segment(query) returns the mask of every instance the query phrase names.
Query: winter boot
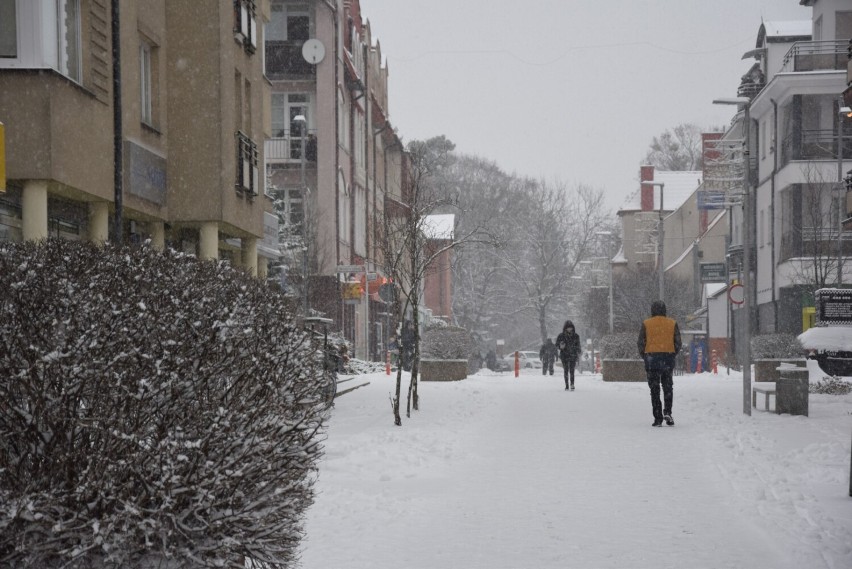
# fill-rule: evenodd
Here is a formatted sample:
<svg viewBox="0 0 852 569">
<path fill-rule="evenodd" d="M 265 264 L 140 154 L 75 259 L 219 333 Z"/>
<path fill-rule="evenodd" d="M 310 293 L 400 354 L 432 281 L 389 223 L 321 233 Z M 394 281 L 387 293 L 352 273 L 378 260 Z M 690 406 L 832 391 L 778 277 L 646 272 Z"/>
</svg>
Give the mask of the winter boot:
<svg viewBox="0 0 852 569">
<path fill-rule="evenodd" d="M 662 421 L 660 420 L 655 420 L 652 425 L 652 427 L 661 427 L 662 425 Z"/>
<path fill-rule="evenodd" d="M 672 414 L 666 414 L 665 416 L 664 414 L 664 419 L 665 423 L 669 426 L 674 426 L 675 424 L 671 415 Z"/>
<path fill-rule="evenodd" d="M 574 384 L 572 381 L 570 385 L 570 390 L 573 391 L 575 389 Z"/>
</svg>

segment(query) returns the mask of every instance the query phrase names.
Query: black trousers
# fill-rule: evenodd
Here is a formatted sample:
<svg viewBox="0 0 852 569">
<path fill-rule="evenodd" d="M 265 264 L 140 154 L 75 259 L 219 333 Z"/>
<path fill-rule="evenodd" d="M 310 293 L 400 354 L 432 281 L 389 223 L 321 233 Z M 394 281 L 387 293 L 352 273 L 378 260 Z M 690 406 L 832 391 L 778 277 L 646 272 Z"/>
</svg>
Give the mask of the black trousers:
<svg viewBox="0 0 852 569">
<path fill-rule="evenodd" d="M 576 362 L 577 361 L 565 358 L 560 358 L 563 366 L 565 385 L 566 387 L 573 386 L 574 382 L 575 370 Z"/>
<path fill-rule="evenodd" d="M 663 415 L 671 415 L 673 400 L 673 381 L 671 368 L 664 370 L 647 370 L 647 379 L 650 390 L 653 414 L 655 421 L 663 421 Z M 661 405 L 660 396 L 661 387 L 663 395 L 663 402 Z"/>
<path fill-rule="evenodd" d="M 554 358 L 548 358 L 543 360 L 542 375 L 546 375 L 549 372 L 553 376 L 554 370 Z"/>
</svg>

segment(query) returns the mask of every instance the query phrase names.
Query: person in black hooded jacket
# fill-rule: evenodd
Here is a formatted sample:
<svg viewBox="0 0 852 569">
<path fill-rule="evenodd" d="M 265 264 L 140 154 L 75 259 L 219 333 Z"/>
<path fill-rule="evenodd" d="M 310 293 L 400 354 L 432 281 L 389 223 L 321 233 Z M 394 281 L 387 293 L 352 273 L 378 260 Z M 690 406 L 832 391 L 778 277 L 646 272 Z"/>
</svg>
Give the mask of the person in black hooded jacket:
<svg viewBox="0 0 852 569">
<path fill-rule="evenodd" d="M 581 353 L 581 347 L 579 335 L 575 331 L 572 320 L 566 320 L 562 332 L 557 337 L 556 344 L 563 367 L 565 386 L 566 390 L 574 390 L 574 384 L 575 368 Z"/>
</svg>

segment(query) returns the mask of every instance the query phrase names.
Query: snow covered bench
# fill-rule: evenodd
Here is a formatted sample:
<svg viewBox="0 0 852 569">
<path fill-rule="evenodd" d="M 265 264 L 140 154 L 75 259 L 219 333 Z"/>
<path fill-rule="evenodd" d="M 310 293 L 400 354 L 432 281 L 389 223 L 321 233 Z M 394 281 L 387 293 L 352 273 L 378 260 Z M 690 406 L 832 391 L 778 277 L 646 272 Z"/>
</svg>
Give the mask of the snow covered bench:
<svg viewBox="0 0 852 569">
<path fill-rule="evenodd" d="M 770 395 L 776 395 L 776 382 L 764 382 L 752 384 L 752 407 L 756 408 L 757 393 L 761 393 L 765 394 L 765 410 L 769 412 L 769 401 Z"/>
</svg>

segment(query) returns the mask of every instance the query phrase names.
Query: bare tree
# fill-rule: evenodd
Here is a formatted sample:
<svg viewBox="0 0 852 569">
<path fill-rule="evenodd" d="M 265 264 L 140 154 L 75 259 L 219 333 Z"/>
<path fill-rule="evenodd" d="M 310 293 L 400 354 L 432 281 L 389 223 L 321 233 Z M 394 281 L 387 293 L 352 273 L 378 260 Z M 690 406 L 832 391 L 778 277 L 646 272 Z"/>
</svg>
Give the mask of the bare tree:
<svg viewBox="0 0 852 569">
<path fill-rule="evenodd" d="M 451 240 L 443 240 L 439 246 L 431 246 L 427 238 L 430 230 L 428 216 L 439 212 L 460 211 L 457 198 L 441 185 L 446 179 L 445 172 L 455 160 L 453 143 L 443 135 L 423 141 L 412 141 L 407 148 L 410 167 L 400 211 L 386 215 L 381 247 L 385 272 L 392 278 L 397 290 L 393 308 L 399 320 L 404 322 L 406 315 L 410 312 L 414 330 L 414 348 L 407 402 L 406 415 L 410 417 L 411 408 L 419 409 L 418 383 L 420 352 L 420 316 L 421 292 L 426 275 L 435 260 L 447 251 L 474 240 L 481 233 L 478 227 L 469 227 L 461 232 L 456 226 Z M 400 411 L 402 366 L 397 371 L 395 396 L 391 398 L 395 424 L 401 425 Z"/>
<path fill-rule="evenodd" d="M 796 284 L 803 285 L 812 290 L 816 290 L 830 286 L 837 282 L 837 273 L 838 208 L 842 205 L 831 195 L 838 182 L 827 175 L 813 162 L 807 162 L 802 165 L 804 183 L 794 187 L 782 196 L 783 229 L 781 248 L 782 258 L 788 260 L 793 268 L 793 278 Z"/>
<path fill-rule="evenodd" d="M 682 123 L 671 129 L 665 130 L 661 135 L 653 137 L 643 164 L 653 165 L 661 170 L 674 171 L 681 171 L 702 170 L 702 128 L 693 123 Z"/>
</svg>

